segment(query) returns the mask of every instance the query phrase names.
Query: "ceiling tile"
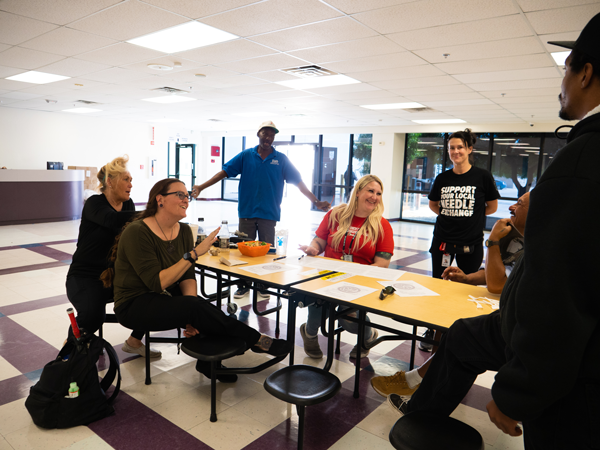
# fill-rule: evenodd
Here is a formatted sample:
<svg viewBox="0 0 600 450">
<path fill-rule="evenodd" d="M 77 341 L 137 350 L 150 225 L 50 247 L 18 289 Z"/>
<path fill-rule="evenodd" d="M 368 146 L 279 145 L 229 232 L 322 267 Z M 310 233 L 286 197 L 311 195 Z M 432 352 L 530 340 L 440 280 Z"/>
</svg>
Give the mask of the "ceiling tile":
<svg viewBox="0 0 600 450">
<path fill-rule="evenodd" d="M 434 108 L 449 107 L 461 106 L 461 105 L 465 106 L 478 105 L 489 105 L 494 103 L 488 99 L 473 99 L 471 100 L 460 100 L 438 101 L 431 101 L 423 102 L 426 106 Z"/>
<path fill-rule="evenodd" d="M 526 55 L 475 60 L 466 62 L 462 61 L 458 62 L 434 64 L 435 66 L 442 71 L 452 75 L 482 72 L 487 72 L 500 71 L 508 68 L 515 69 L 524 69 L 546 67 L 556 67 L 556 63 L 547 52 L 530 55 Z"/>
<path fill-rule="evenodd" d="M 175 55 L 205 64 L 220 64 L 228 62 L 252 58 L 277 53 L 276 51 L 259 44 L 243 39 L 239 39 L 222 43 L 196 49 L 178 53 Z"/>
<path fill-rule="evenodd" d="M 380 89 L 360 92 L 341 93 L 331 94 L 322 94 L 325 97 L 360 105 L 365 104 L 395 103 L 404 102 L 406 101 L 404 97 L 401 97 L 388 91 Z M 385 101 L 381 100 L 385 98 Z"/>
<path fill-rule="evenodd" d="M 401 46 L 387 38 L 382 36 L 375 36 L 362 39 L 311 48 L 290 52 L 288 54 L 316 63 L 350 60 L 351 59 L 396 53 L 404 50 Z"/>
<path fill-rule="evenodd" d="M 11 47 L 10 45 L 2 44 L 0 42 L 0 52 L 4 51 L 5 50 L 6 50 Z"/>
<path fill-rule="evenodd" d="M 246 94 L 248 95 L 261 94 L 269 92 L 275 92 L 282 91 L 290 89 L 280 85 L 269 83 L 264 84 L 247 86 L 240 86 L 231 88 L 230 91 L 239 94 Z"/>
<path fill-rule="evenodd" d="M 475 92 L 467 86 L 462 84 L 455 84 L 453 85 L 443 85 L 423 87 L 413 87 L 405 89 L 396 89 L 389 91 L 395 94 L 404 96 L 411 95 L 426 95 L 441 94 L 464 93 Z"/>
<path fill-rule="evenodd" d="M 559 33 L 547 34 L 543 35 L 539 35 L 539 38 L 548 52 L 559 52 L 568 51 L 568 49 L 561 47 L 549 44 L 548 41 L 575 41 L 578 37 L 580 33 L 579 31 L 572 31 L 574 32 Z"/>
<path fill-rule="evenodd" d="M 101 49 L 86 53 L 77 56 L 78 59 L 114 66 L 119 66 L 140 61 L 144 61 L 153 58 L 160 58 L 165 56 L 164 53 L 127 43 L 119 43 Z"/>
<path fill-rule="evenodd" d="M 359 83 L 361 84 L 356 84 L 336 86 L 314 89 L 306 89 L 306 91 L 314 93 L 318 95 L 332 94 L 339 93 L 357 92 L 374 91 L 378 91 L 379 89 L 373 86 L 363 83 Z"/>
<path fill-rule="evenodd" d="M 528 12 L 542 10 L 552 9 L 575 6 L 594 3 L 598 3 L 598 0 L 517 0 L 521 8 L 524 12 Z"/>
<path fill-rule="evenodd" d="M 296 79 L 298 78 L 294 76 L 277 70 L 276 71 L 272 71 L 253 73 L 253 77 L 272 82 L 285 81 Z"/>
<path fill-rule="evenodd" d="M 359 39 L 375 35 L 376 32 L 360 24 L 348 17 L 334 19 L 294 28 L 270 33 L 252 37 L 252 41 L 283 51 L 288 51 L 352 40 Z"/>
<path fill-rule="evenodd" d="M 409 50 L 414 50 L 443 47 L 521 37 L 534 35 L 526 20 L 520 15 L 512 15 L 466 23 L 441 26 L 434 29 L 422 29 L 386 35 L 392 40 Z"/>
<path fill-rule="evenodd" d="M 587 23 L 592 17 L 600 12 L 600 3 L 580 6 L 571 6 L 563 8 L 527 13 L 526 16 L 537 34 L 545 34 L 575 31 L 580 32 Z"/>
<path fill-rule="evenodd" d="M 459 81 L 450 76 L 440 76 L 434 77 L 417 78 L 401 80 L 392 80 L 373 82 L 371 84 L 382 89 L 390 89 L 398 90 L 411 88 L 441 86 L 447 85 L 460 84 Z"/>
<path fill-rule="evenodd" d="M 347 14 L 354 14 L 360 12 L 374 10 L 384 8 L 414 1 L 415 0 L 371 0 L 367 1 L 357 0 L 326 0 L 327 3 Z"/>
<path fill-rule="evenodd" d="M 250 36 L 298 26 L 313 22 L 339 17 L 343 14 L 317 0 L 271 0 L 267 2 L 262 2 L 202 19 L 201 22 L 219 29 L 241 36 Z"/>
<path fill-rule="evenodd" d="M 398 80 L 410 78 L 424 77 L 428 77 L 444 75 L 444 72 L 431 65 L 423 65 L 419 66 L 406 67 L 399 69 L 398 68 L 346 73 L 350 77 L 365 82 L 381 81 L 386 80 Z"/>
<path fill-rule="evenodd" d="M 446 46 L 437 48 L 417 50 L 414 53 L 430 63 L 446 63 L 484 59 L 492 57 L 496 58 L 540 53 L 545 51 L 544 46 L 540 44 L 540 40 L 536 37 L 527 37 L 469 44 L 454 46 Z M 447 58 L 444 54 L 450 54 Z"/>
<path fill-rule="evenodd" d="M 110 45 L 115 43 L 116 41 L 106 38 L 63 27 L 61 27 L 36 38 L 23 43 L 21 47 L 68 56 L 73 56 L 77 54 L 86 52 Z"/>
<path fill-rule="evenodd" d="M 84 79 L 95 81 L 105 82 L 109 83 L 124 82 L 139 79 L 146 77 L 144 73 L 113 67 L 105 70 L 88 74 L 81 77 Z"/>
<path fill-rule="evenodd" d="M 436 33 L 432 27 L 482 20 L 495 17 L 520 13 L 512 0 L 498 0 L 486 2 L 483 8 L 480 0 L 427 0 L 408 3 L 353 15 L 358 21 L 383 34 L 402 32 L 418 29 L 427 29 L 432 33 Z M 469 32 L 465 28 L 464 32 Z"/>
<path fill-rule="evenodd" d="M 416 66 L 427 64 L 427 62 L 410 52 L 401 52 L 392 54 L 373 56 L 348 60 L 324 64 L 327 68 L 336 72 L 341 73 L 359 72 Z"/>
<path fill-rule="evenodd" d="M 421 103 L 425 102 L 444 101 L 464 100 L 483 99 L 484 97 L 480 94 L 476 92 L 471 91 L 471 92 L 458 93 L 450 94 L 432 94 L 426 95 L 420 94 L 413 94 L 405 96 L 412 101 Z"/>
<path fill-rule="evenodd" d="M 487 98 L 496 99 L 505 97 L 507 98 L 520 97 L 553 95 L 556 96 L 558 95 L 556 88 L 553 87 L 551 88 L 526 89 L 520 90 L 508 90 L 502 91 L 498 90 L 492 91 L 485 91 L 479 93 Z"/>
<path fill-rule="evenodd" d="M 494 99 L 495 102 L 506 107 L 510 107 L 517 104 L 526 104 L 547 103 L 554 104 L 559 106 L 558 94 L 557 96 L 556 93 L 553 95 L 538 96 L 520 97 L 512 97 L 498 98 Z"/>
<path fill-rule="evenodd" d="M 465 84 L 478 83 L 487 82 L 485 83 L 518 80 L 527 80 L 534 79 L 551 78 L 555 77 L 560 80 L 562 77 L 558 69 L 555 65 L 554 67 L 531 69 L 513 70 L 477 73 L 454 75 L 454 78 Z"/>
<path fill-rule="evenodd" d="M 65 58 L 59 55 L 36 51 L 15 46 L 1 53 L 0 54 L 0 65 L 3 65 L 17 68 L 29 70 L 35 69 L 63 59 Z"/>
<path fill-rule="evenodd" d="M 72 77 L 77 77 L 86 74 L 106 69 L 110 67 L 110 65 L 101 64 L 80 60 L 73 58 L 67 58 L 60 61 L 39 68 L 40 71 L 60 75 Z"/>
<path fill-rule="evenodd" d="M 469 84 L 470 88 L 476 91 L 503 90 L 526 89 L 548 87 L 555 87 L 559 90 L 562 81 L 562 78 L 547 78 L 545 79 L 534 79 L 526 80 L 508 81 L 473 83 Z M 559 91 L 557 89 L 557 95 Z"/>
<path fill-rule="evenodd" d="M 186 73 L 195 72 L 190 75 L 193 80 L 193 78 L 195 73 L 199 73 L 196 69 L 200 67 L 204 67 L 202 64 L 195 61 L 185 59 L 178 56 L 168 55 L 169 56 L 157 57 L 138 62 L 133 64 L 121 65 L 122 68 L 144 72 L 150 75 L 168 76 L 183 72 L 188 72 Z M 150 64 L 163 64 L 172 67 L 172 70 L 168 71 L 157 71 L 156 69 L 152 69 L 147 66 Z M 182 64 L 179 66 L 175 66 L 176 63 Z"/>
<path fill-rule="evenodd" d="M 242 86 L 259 84 L 263 84 L 265 82 L 257 79 L 246 75 L 233 75 L 235 76 L 223 77 L 206 78 L 203 82 L 204 85 L 216 88 L 228 88 L 236 86 Z"/>
<path fill-rule="evenodd" d="M 194 19 L 196 19 L 242 7 L 253 3 L 257 3 L 262 0 L 177 0 L 141 0 L 145 3 L 162 8 L 162 9 Z"/>
<path fill-rule="evenodd" d="M 55 25 L 1 11 L 0 12 L 0 42 L 6 44 L 16 45 L 36 37 L 57 28 Z M 0 5 L 4 10 L 4 3 L 1 3 Z"/>
<path fill-rule="evenodd" d="M 221 68 L 241 73 L 249 73 L 260 72 L 283 68 L 291 68 L 303 66 L 309 64 L 308 62 L 285 54 L 277 54 L 273 55 L 265 56 L 227 63 L 218 65 Z"/>
<path fill-rule="evenodd" d="M 162 10 L 140 2 L 135 0 L 130 0 L 70 24 L 70 27 L 83 31 L 117 40 L 126 40 L 141 36 L 187 22 L 188 20 L 180 16 L 166 12 Z"/>
<path fill-rule="evenodd" d="M 54 95 L 62 93 L 72 92 L 72 89 L 62 86 L 56 86 L 52 83 L 49 84 L 37 85 L 25 89 L 21 89 L 19 92 L 35 94 L 46 96 Z"/>
<path fill-rule="evenodd" d="M 200 86 L 204 84 L 208 80 L 236 75 L 238 73 L 211 66 L 199 66 L 198 68 L 191 70 L 186 70 L 179 72 L 166 73 L 158 76 L 162 78 L 174 80 L 187 83 L 193 83 Z M 204 74 L 206 77 L 196 77 L 195 74 Z"/>
<path fill-rule="evenodd" d="M 23 72 L 23 70 L 17 68 L 4 66 L 0 66 L 0 78 L 4 78 L 19 74 Z"/>
<path fill-rule="evenodd" d="M 46 0 L 2 0 L 1 5 L 2 10 L 44 21 L 62 25 L 66 24 L 84 17 L 116 4 L 124 0 L 54 0 L 50 1 Z"/>
</svg>

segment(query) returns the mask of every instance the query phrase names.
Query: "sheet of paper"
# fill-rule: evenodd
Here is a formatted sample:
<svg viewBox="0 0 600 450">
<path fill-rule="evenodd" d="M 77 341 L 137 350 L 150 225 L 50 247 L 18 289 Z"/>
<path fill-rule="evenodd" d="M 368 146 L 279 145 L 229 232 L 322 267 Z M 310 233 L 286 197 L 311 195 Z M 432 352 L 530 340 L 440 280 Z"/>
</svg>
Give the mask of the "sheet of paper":
<svg viewBox="0 0 600 450">
<path fill-rule="evenodd" d="M 378 283 L 385 287 L 388 286 L 392 286 L 396 289 L 395 293 L 401 297 L 408 297 L 431 296 L 439 296 L 439 294 L 411 280 L 401 280 L 392 282 L 386 281 L 378 281 Z"/>
<path fill-rule="evenodd" d="M 359 275 L 374 278 L 389 280 L 391 281 L 396 280 L 403 275 L 405 271 L 360 264 L 334 260 L 329 260 L 321 258 L 311 257 L 306 257 L 301 260 L 301 265 L 323 270 L 328 270 L 345 273 L 346 274 Z"/>
<path fill-rule="evenodd" d="M 244 266 L 243 270 L 260 276 L 275 273 L 292 270 L 298 267 L 296 266 L 283 264 L 270 262 L 270 263 L 261 264 L 245 267 Z"/>
<path fill-rule="evenodd" d="M 365 287 L 343 281 L 314 291 L 315 293 L 329 297 L 345 301 L 353 301 L 376 291 L 376 289 Z"/>
<path fill-rule="evenodd" d="M 375 278 L 383 279 L 393 281 L 395 281 L 407 272 L 405 271 L 394 269 L 385 268 L 374 266 L 362 266 L 368 269 L 363 275 L 368 277 Z"/>
</svg>

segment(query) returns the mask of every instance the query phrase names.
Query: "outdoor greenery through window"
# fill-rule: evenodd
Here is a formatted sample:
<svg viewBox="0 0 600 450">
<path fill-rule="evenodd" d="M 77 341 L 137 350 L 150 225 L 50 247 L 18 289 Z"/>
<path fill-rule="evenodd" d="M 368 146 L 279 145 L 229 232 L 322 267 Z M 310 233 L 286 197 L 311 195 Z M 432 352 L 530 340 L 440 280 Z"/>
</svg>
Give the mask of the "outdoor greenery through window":
<svg viewBox="0 0 600 450">
<path fill-rule="evenodd" d="M 549 165 L 557 151 L 565 145 L 565 141 L 557 138 L 551 133 L 478 133 L 471 160 L 473 165 L 491 171 L 501 196 L 496 213 L 486 219 L 486 229 L 490 229 L 498 218 L 510 217 L 508 207 L 516 202 L 519 197 L 534 188 L 539 177 Z M 402 220 L 434 223 L 437 217 L 429 208 L 428 195 L 435 177 L 444 171 L 452 168 L 452 161 L 448 158 L 447 145 L 449 133 L 411 133 L 406 136 L 405 166 L 402 202 Z"/>
</svg>

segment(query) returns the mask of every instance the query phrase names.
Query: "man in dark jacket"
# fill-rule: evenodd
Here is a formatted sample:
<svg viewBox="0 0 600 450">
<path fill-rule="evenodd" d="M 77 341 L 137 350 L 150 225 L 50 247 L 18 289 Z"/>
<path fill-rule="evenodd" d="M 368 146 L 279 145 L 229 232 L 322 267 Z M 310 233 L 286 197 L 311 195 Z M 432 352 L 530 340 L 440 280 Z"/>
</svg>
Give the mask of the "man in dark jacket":
<svg viewBox="0 0 600 450">
<path fill-rule="evenodd" d="M 586 25 L 576 42 L 552 42 L 573 50 L 566 62 L 560 97 L 560 117 L 566 120 L 581 120 L 569 133 L 566 146 L 558 153 L 532 192 L 526 230 L 524 255 L 516 264 L 502 292 L 500 311 L 485 316 L 457 321 L 446 334 L 421 386 L 407 404 L 393 394 L 387 400 L 401 413 L 421 410 L 447 415 L 453 411 L 468 391 L 478 374 L 491 370 L 498 370 L 492 390 L 493 399 L 487 406 L 490 418 L 503 432 L 516 437 L 522 433 L 517 421 L 522 422 L 525 432 L 524 440 L 526 449 L 600 449 L 600 307 L 596 282 L 600 269 L 600 240 L 595 236 L 600 216 L 594 206 L 600 185 L 600 13 Z"/>
</svg>

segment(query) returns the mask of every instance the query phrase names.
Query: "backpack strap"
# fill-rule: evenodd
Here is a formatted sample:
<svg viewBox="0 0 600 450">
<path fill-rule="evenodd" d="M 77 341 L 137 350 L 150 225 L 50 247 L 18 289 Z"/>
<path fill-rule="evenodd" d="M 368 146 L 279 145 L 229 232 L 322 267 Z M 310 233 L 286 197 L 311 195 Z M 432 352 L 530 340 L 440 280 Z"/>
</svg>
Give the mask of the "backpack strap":
<svg viewBox="0 0 600 450">
<path fill-rule="evenodd" d="M 114 400 L 120 391 L 121 377 L 120 364 L 118 356 L 112 345 L 102 338 L 102 345 L 109 357 L 110 365 L 108 370 L 101 382 L 100 385 L 104 392 L 106 392 L 116 377 L 117 381 L 113 393 L 107 401 L 110 405 Z"/>
</svg>

